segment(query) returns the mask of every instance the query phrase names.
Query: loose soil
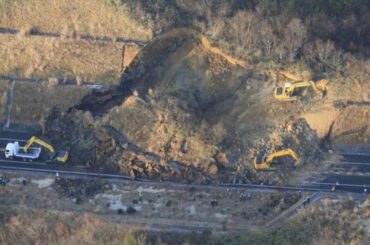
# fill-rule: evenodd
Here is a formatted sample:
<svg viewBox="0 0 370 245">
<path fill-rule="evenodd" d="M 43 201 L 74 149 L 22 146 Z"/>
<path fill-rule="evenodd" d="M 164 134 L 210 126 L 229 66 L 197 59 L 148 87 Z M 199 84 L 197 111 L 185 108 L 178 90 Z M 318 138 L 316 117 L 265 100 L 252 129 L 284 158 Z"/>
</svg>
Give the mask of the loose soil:
<svg viewBox="0 0 370 245">
<path fill-rule="evenodd" d="M 349 95 L 334 94 L 341 81 L 333 79 L 330 84 L 329 92 L 325 97 L 308 92 L 302 99 L 292 103 L 278 102 L 271 95 L 277 79 L 271 72 L 235 58 L 210 45 L 206 38 L 193 30 L 180 28 L 157 36 L 135 56 L 135 51 L 128 51 L 134 59 L 125 70 L 117 88 L 104 92 L 90 92 L 86 89 L 55 86 L 50 82 L 41 85 L 16 83 L 12 119 L 16 121 L 38 123 L 44 126 L 44 134 L 53 144 L 70 151 L 69 165 L 83 167 L 105 172 L 119 172 L 128 176 L 197 183 L 224 182 L 285 183 L 316 167 L 324 157 L 325 144 L 342 141 L 367 142 L 367 122 L 366 103 L 358 104 L 350 102 L 348 96 L 359 90 L 351 87 L 346 91 Z M 256 156 L 274 152 L 286 148 L 292 148 L 302 160 L 302 165 L 296 168 L 290 158 L 283 158 L 273 164 L 277 171 L 267 173 L 254 171 L 253 161 Z M 116 69 L 128 65 L 120 60 Z M 349 118 L 363 118 L 349 122 Z M 361 86 L 364 80 L 358 80 Z M 320 120 L 324 114 L 326 120 Z"/>
<path fill-rule="evenodd" d="M 253 66 L 233 58 L 210 45 L 203 36 L 193 30 L 182 28 L 158 36 L 148 45 L 141 50 L 122 76 L 120 87 L 109 92 L 91 94 L 85 97 L 79 105 L 69 113 L 63 116 L 56 114 L 49 118 L 47 133 L 55 142 L 60 142 L 72 151 L 70 164 L 80 164 L 110 171 L 119 169 L 123 173 L 130 176 L 193 182 L 201 183 L 223 181 L 266 182 L 273 183 L 286 181 L 288 176 L 280 175 L 280 171 L 268 174 L 256 172 L 251 165 L 255 155 L 290 147 L 297 151 L 305 166 L 322 159 L 322 153 L 319 147 L 320 139 L 304 120 L 297 116 L 325 102 L 327 98 L 314 97 L 295 103 L 277 103 L 272 96 L 274 81 L 263 73 L 256 72 Z M 288 169 L 294 171 L 293 164 L 286 164 Z M 114 135 L 105 129 L 114 128 Z M 102 147 L 102 142 L 108 143 L 107 147 Z M 304 169 L 298 168 L 298 172 Z"/>
</svg>

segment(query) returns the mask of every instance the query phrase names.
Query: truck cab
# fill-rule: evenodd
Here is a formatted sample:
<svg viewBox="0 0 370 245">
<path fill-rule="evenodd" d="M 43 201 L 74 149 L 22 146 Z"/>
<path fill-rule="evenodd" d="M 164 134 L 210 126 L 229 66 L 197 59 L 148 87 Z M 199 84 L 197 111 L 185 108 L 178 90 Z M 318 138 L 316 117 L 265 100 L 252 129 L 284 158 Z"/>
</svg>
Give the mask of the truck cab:
<svg viewBox="0 0 370 245">
<path fill-rule="evenodd" d="M 15 154 L 15 153 L 18 149 L 19 152 L 19 143 L 17 142 L 13 143 L 9 143 L 6 145 L 5 152 L 5 158 L 13 158 Z"/>
</svg>

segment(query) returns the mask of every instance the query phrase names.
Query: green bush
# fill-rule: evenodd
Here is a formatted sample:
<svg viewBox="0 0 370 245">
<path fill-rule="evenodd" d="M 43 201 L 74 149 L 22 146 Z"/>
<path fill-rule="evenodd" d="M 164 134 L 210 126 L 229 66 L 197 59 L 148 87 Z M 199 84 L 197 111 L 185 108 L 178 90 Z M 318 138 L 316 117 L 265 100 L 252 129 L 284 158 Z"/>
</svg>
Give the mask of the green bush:
<svg viewBox="0 0 370 245">
<path fill-rule="evenodd" d="M 128 214 L 132 214 L 136 213 L 136 209 L 134 207 L 130 206 L 129 206 L 126 211 Z"/>
</svg>

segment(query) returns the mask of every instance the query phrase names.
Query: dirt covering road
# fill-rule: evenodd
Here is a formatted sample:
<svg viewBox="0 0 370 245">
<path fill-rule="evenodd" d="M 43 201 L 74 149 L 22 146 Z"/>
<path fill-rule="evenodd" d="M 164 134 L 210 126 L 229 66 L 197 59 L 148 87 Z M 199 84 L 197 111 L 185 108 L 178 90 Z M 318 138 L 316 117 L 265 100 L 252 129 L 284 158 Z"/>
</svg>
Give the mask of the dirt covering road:
<svg viewBox="0 0 370 245">
<path fill-rule="evenodd" d="M 235 59 L 209 44 L 205 37 L 190 29 L 177 29 L 158 36 L 140 52 L 122 76 L 120 87 L 116 90 L 90 94 L 84 98 L 80 104 L 67 113 L 51 115 L 46 125 L 47 134 L 50 139 L 71 151 L 71 164 L 78 164 L 106 171 L 120 171 L 126 175 L 203 183 L 209 182 L 242 180 L 246 182 L 278 182 L 285 181 L 287 177 L 277 174 L 259 174 L 251 167 L 251 161 L 257 152 L 252 150 L 271 152 L 280 148 L 290 147 L 296 150 L 306 164 L 323 157 L 319 147 L 320 139 L 303 120 L 294 119 L 293 115 L 320 102 L 313 102 L 300 109 L 296 106 L 276 103 L 271 96 L 273 81 L 261 73 L 255 71 L 254 67 L 243 61 Z M 114 128 L 129 145 L 134 145 L 136 150 L 128 149 L 126 142 L 119 142 L 105 127 Z M 288 164 L 282 168 L 294 169 L 293 164 Z"/>
<path fill-rule="evenodd" d="M 272 90 L 276 81 L 269 70 L 234 58 L 214 47 L 201 34 L 189 29 L 181 28 L 159 35 L 141 50 L 122 75 L 119 87 L 103 92 L 91 92 L 83 89 L 58 87 L 48 83 L 41 85 L 16 83 L 12 115 L 13 120 L 37 123 L 43 126 L 45 138 L 53 143 L 57 148 L 70 150 L 70 164 L 105 172 L 119 172 L 131 176 L 199 183 L 219 182 L 288 183 L 316 167 L 325 156 L 323 150 L 330 148 L 330 144 L 336 141 L 367 142 L 367 104 L 350 100 L 362 85 L 366 73 L 358 79 L 359 87 L 345 89 L 345 93 L 337 93 L 340 83 L 333 78 L 326 97 L 308 95 L 301 100 L 291 103 L 276 102 L 272 95 Z M 274 164 L 275 172 L 257 172 L 253 169 L 252 162 L 255 156 L 290 147 L 304 160 L 302 166 L 297 168 L 288 157 Z M 31 97 L 21 96 L 27 92 Z M 351 122 L 347 118 L 357 118 Z M 32 96 L 41 93 L 45 96 Z"/>
</svg>

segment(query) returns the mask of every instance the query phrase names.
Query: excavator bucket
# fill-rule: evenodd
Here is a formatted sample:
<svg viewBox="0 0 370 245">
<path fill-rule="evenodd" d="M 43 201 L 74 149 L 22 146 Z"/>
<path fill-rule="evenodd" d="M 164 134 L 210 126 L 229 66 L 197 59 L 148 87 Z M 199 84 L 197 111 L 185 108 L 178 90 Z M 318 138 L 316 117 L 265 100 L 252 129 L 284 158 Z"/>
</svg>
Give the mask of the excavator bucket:
<svg viewBox="0 0 370 245">
<path fill-rule="evenodd" d="M 317 81 L 315 84 L 317 89 L 321 91 L 326 91 L 328 86 L 329 81 L 325 79 L 324 79 Z"/>
<path fill-rule="evenodd" d="M 303 77 L 302 79 L 302 76 L 297 75 L 287 71 L 280 71 L 279 70 L 278 75 L 280 75 L 292 81 L 302 81 Z"/>
<path fill-rule="evenodd" d="M 258 163 L 258 159 L 257 158 L 258 157 L 254 158 L 254 160 L 253 164 L 255 169 L 258 170 L 268 170 L 270 167 L 271 163 L 261 162 L 263 163 Z"/>
<path fill-rule="evenodd" d="M 69 154 L 67 151 L 58 151 L 57 153 L 56 151 L 55 159 L 59 162 L 65 163 L 68 160 Z"/>
</svg>

